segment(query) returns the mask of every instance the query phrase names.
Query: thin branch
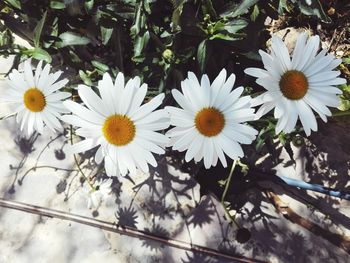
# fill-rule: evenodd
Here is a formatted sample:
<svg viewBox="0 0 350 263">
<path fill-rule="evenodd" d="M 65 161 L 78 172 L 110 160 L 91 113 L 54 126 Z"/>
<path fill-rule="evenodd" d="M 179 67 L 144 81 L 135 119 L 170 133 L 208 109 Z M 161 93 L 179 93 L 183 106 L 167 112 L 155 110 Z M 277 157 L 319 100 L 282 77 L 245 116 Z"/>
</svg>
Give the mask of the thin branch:
<svg viewBox="0 0 350 263">
<path fill-rule="evenodd" d="M 196 253 L 204 253 L 210 256 L 233 261 L 251 263 L 256 262 L 258 263 L 263 261 L 247 258 L 242 256 L 225 254 L 217 250 L 198 245 L 192 244 L 182 241 L 159 236 L 131 227 L 100 220 L 66 212 L 43 207 L 0 198 L 0 206 L 43 216 L 75 222 L 120 234 L 138 238 L 146 240 L 150 240 L 162 243 L 168 246 Z"/>
</svg>

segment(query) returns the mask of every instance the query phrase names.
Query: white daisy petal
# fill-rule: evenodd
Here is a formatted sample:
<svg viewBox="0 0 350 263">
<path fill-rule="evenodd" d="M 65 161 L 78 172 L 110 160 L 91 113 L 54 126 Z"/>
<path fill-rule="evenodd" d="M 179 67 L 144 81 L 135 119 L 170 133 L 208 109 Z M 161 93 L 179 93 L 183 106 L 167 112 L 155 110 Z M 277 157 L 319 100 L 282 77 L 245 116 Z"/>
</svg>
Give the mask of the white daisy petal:
<svg viewBox="0 0 350 263">
<path fill-rule="evenodd" d="M 41 60 L 40 60 L 35 71 L 34 82 L 35 82 L 35 86 L 37 85 L 42 71 L 42 65 L 43 61 Z"/>
<path fill-rule="evenodd" d="M 99 127 L 97 128 L 79 128 L 74 132 L 78 135 L 87 138 L 96 138 L 102 136 L 101 128 Z"/>
<path fill-rule="evenodd" d="M 141 86 L 136 92 L 130 107 L 128 114 L 131 115 L 139 108 L 143 101 L 146 95 L 147 91 L 147 84 L 142 84 Z"/>
<path fill-rule="evenodd" d="M 272 39 L 272 48 L 276 54 L 281 60 L 283 67 L 284 67 L 283 70 L 286 71 L 291 68 L 291 63 L 289 54 L 288 50 L 286 46 L 279 37 L 275 36 L 273 36 Z"/>
<path fill-rule="evenodd" d="M 30 115 L 29 111 L 26 110 L 23 115 L 21 124 L 20 129 L 22 132 L 25 126 L 25 124 L 27 124 L 29 114 Z"/>
<path fill-rule="evenodd" d="M 157 110 L 149 114 L 149 115 L 138 121 L 137 120 L 137 125 L 141 125 L 143 126 L 145 124 L 157 122 L 162 119 L 166 119 L 169 118 L 169 115 L 167 111 L 163 109 L 159 110 Z"/>
<path fill-rule="evenodd" d="M 312 90 L 311 89 L 308 93 L 309 96 L 312 96 L 318 99 L 319 101 L 328 106 L 335 107 L 339 107 L 341 103 L 340 98 L 335 95 L 325 94 L 327 93 L 316 92 Z"/>
<path fill-rule="evenodd" d="M 306 71 L 304 70 L 309 66 L 316 54 L 319 48 L 319 44 L 320 40 L 318 35 L 310 37 L 305 47 L 304 55 L 303 58 L 303 62 L 298 66 L 300 67 L 296 68 L 302 71 Z"/>
<path fill-rule="evenodd" d="M 316 82 L 323 82 L 334 79 L 335 78 L 340 75 L 340 72 L 338 71 L 322 71 L 322 72 L 315 74 L 308 78 L 309 83 Z"/>
<path fill-rule="evenodd" d="M 44 122 L 49 129 L 53 131 L 58 130 L 62 128 L 62 126 L 56 117 L 54 116 L 50 113 L 46 111 L 43 111 L 41 116 Z"/>
<path fill-rule="evenodd" d="M 338 94 L 342 94 L 342 91 L 338 88 L 331 86 L 310 86 L 309 89 L 314 90 L 317 92 L 329 93 Z"/>
<path fill-rule="evenodd" d="M 35 117 L 37 116 L 34 114 L 29 114 L 28 119 L 28 124 L 27 131 L 28 131 L 27 135 L 29 136 L 33 133 L 34 129 Z"/>
<path fill-rule="evenodd" d="M 71 95 L 71 93 L 67 92 L 55 92 L 57 93 L 52 93 L 45 98 L 46 102 L 54 102 L 61 101 L 61 100 L 69 98 Z"/>
<path fill-rule="evenodd" d="M 85 85 L 79 85 L 78 88 L 78 92 L 80 97 L 85 104 L 90 110 L 98 112 L 101 115 L 105 117 L 109 116 L 107 108 L 106 108 L 101 99 L 95 92 L 93 92 L 91 88 Z"/>
<path fill-rule="evenodd" d="M 25 131 L 29 137 L 35 130 L 36 132 L 43 133 L 45 125 L 52 130 L 60 130 L 62 127 L 57 119 L 61 116 L 61 114 L 68 111 L 62 106 L 62 100 L 72 95 L 67 92 L 58 92 L 55 86 L 58 82 L 54 83 L 62 72 L 57 72 L 49 76 L 50 66 L 48 63 L 42 70 L 43 61 L 39 61 L 34 75 L 30 59 L 24 62 L 23 73 L 13 70 L 9 75 L 7 82 L 10 87 L 8 91 L 8 96 L 5 96 L 6 99 L 17 105 L 16 112 L 21 111 L 17 116 L 16 120 L 20 123 L 21 131 Z M 56 93 L 52 93 L 51 90 L 57 91 Z"/>
<path fill-rule="evenodd" d="M 252 141 L 252 139 L 248 136 L 236 130 L 236 126 L 234 125 L 226 125 L 223 131 L 223 133 L 226 137 L 233 138 L 234 138 L 234 140 L 242 144 L 250 144 Z"/>
<path fill-rule="evenodd" d="M 103 156 L 102 146 L 100 146 L 96 152 L 95 155 L 95 161 L 98 165 L 99 164 L 103 161 L 104 155 Z"/>
<path fill-rule="evenodd" d="M 8 84 L 12 86 L 12 87 L 16 87 L 19 91 L 23 91 L 28 89 L 29 88 L 28 85 L 24 79 L 23 74 L 19 73 L 15 68 L 9 75 L 9 79 Z"/>
<path fill-rule="evenodd" d="M 287 133 L 292 132 L 299 118 L 306 134 L 310 135 L 312 131 L 317 131 L 317 123 L 314 115 L 312 109 L 320 116 L 323 121 L 327 121 L 327 116 L 332 115 L 327 106 L 336 107 L 340 106 L 340 99 L 336 95 L 341 94 L 341 90 L 334 86 L 346 83 L 345 79 L 339 78 L 340 72 L 334 70 L 342 61 L 329 54 L 327 55 L 327 50 L 321 50 L 317 55 L 320 40 L 318 36 L 313 36 L 308 39 L 307 33 L 303 33 L 298 36 L 290 64 L 289 57 L 286 46 L 280 39 L 273 37 L 272 42 L 272 51 L 270 55 L 262 51 L 259 52 L 262 58 L 265 70 L 261 69 L 251 68 L 246 69 L 246 73 L 257 78 L 256 83 L 264 87 L 267 91 L 253 99 L 252 105 L 255 106 L 261 105 L 256 114 L 256 119 L 262 116 L 274 108 L 274 117 L 278 119 L 276 127 L 276 133 L 283 131 Z"/>
<path fill-rule="evenodd" d="M 87 107 L 78 104 L 72 101 L 65 101 L 64 105 L 72 111 L 74 115 L 65 115 L 60 118 L 65 121 L 78 127 L 75 133 L 87 139 L 72 146 L 75 152 L 81 152 L 99 146 L 95 154 L 95 159 L 96 163 L 100 163 L 104 160 L 105 170 L 108 176 L 124 176 L 128 174 L 132 177 L 136 172 L 137 168 L 145 172 L 149 172 L 148 163 L 156 168 L 157 162 L 152 153 L 161 154 L 165 152 L 164 148 L 170 141 L 168 137 L 155 131 L 167 128 L 170 122 L 168 112 L 163 109 L 154 111 L 160 106 L 164 98 L 164 94 L 160 94 L 149 102 L 141 106 L 141 104 L 147 92 L 147 84 L 140 85 L 140 79 L 137 77 L 128 81 L 124 87 L 124 77 L 123 73 L 119 72 L 114 83 L 108 73 L 104 74 L 102 80 L 98 82 L 98 87 L 101 97 L 100 97 L 89 87 L 82 85 L 79 86 L 78 91 L 80 96 Z"/>
<path fill-rule="evenodd" d="M 105 168 L 107 176 L 118 176 L 119 174 L 119 170 L 118 166 L 115 165 L 112 160 L 112 157 L 111 157 L 107 155 L 104 159 Z"/>
<path fill-rule="evenodd" d="M 215 100 L 213 105 L 221 105 L 226 99 L 228 95 L 229 95 L 233 88 L 235 81 L 236 77 L 235 74 L 231 74 L 224 84 L 223 85 L 218 95 Z"/>
<path fill-rule="evenodd" d="M 232 73 L 226 81 L 226 70 L 222 70 L 214 81 L 209 87 L 209 80 L 206 75 L 203 75 L 200 86 L 193 73 L 189 73 L 189 77 L 182 82 L 182 88 L 183 94 L 176 90 L 172 92 L 175 99 L 182 108 L 177 108 L 169 106 L 165 108 L 170 113 L 170 122 L 174 127 L 166 133 L 170 138 L 170 142 L 174 150 L 182 151 L 186 151 L 185 158 L 187 162 L 193 159 L 196 163 L 203 159 L 205 168 L 208 169 L 212 166 L 216 166 L 219 159 L 225 168 L 227 164 L 224 152 L 232 159 L 238 159 L 244 155 L 241 147 L 237 141 L 249 144 L 256 138 L 257 130 L 239 123 L 246 121 L 255 119 L 254 109 L 251 108 L 252 100 L 250 96 L 240 97 L 244 90 L 242 86 L 232 91 L 236 76 Z"/>
<path fill-rule="evenodd" d="M 181 151 L 181 149 L 186 149 L 186 145 L 187 147 L 193 140 L 197 134 L 198 133 L 194 130 L 191 131 L 177 140 L 173 145 L 173 150 L 177 150 Z"/>
<path fill-rule="evenodd" d="M 41 134 L 43 134 L 43 127 L 44 129 L 43 121 L 41 115 L 41 113 L 36 113 L 35 116 L 36 117 L 35 120 L 36 123 L 35 124 L 37 129 L 36 130 Z"/>
<path fill-rule="evenodd" d="M 137 135 L 141 137 L 142 138 L 152 141 L 161 145 L 165 145 L 169 143 L 169 138 L 168 138 L 164 135 L 160 133 L 148 130 L 140 129 L 137 131 Z"/>
<path fill-rule="evenodd" d="M 103 79 L 98 82 L 98 88 L 100 92 L 101 97 L 104 102 L 106 107 L 111 115 L 117 113 L 117 105 L 115 105 L 114 101 L 117 100 L 116 92 L 114 90 L 114 84 L 109 74 L 107 72 L 103 75 Z"/>
<path fill-rule="evenodd" d="M 196 135 L 190 144 L 187 151 L 185 155 L 185 159 L 187 163 L 188 162 L 194 158 L 194 157 L 199 151 L 204 141 L 204 137 L 200 135 Z"/>
<path fill-rule="evenodd" d="M 205 74 L 204 74 L 201 79 L 201 87 L 204 87 L 205 92 L 204 97 L 204 103 L 208 105 L 212 105 L 211 98 L 212 98 L 211 94 L 211 90 L 210 83 L 208 76 Z"/>
<path fill-rule="evenodd" d="M 149 172 L 149 168 L 145 157 L 143 155 L 140 149 L 141 149 L 141 147 L 134 143 L 131 143 L 129 147 L 130 148 L 130 152 L 132 152 L 135 163 L 139 169 L 140 169 L 144 172 L 147 173 Z"/>
<path fill-rule="evenodd" d="M 331 116 L 332 114 L 331 112 L 322 101 L 319 100 L 315 97 L 309 94 L 306 94 L 305 98 L 304 96 L 304 99 L 314 110 L 320 114 L 320 113 L 327 116 Z"/>
<path fill-rule="evenodd" d="M 203 143 L 204 151 L 204 165 L 206 169 L 209 169 L 212 164 L 213 157 L 214 151 L 212 138 L 208 138 L 206 143 L 204 145 Z"/>
<path fill-rule="evenodd" d="M 317 123 L 315 117 L 310 108 L 303 100 L 299 100 L 298 103 L 299 116 L 303 126 L 305 130 L 307 135 L 310 135 L 310 129 L 314 131 L 317 131 Z"/>
<path fill-rule="evenodd" d="M 81 118 L 85 120 L 95 124 L 100 125 L 103 123 L 105 118 L 98 113 L 95 112 L 91 110 L 89 110 L 85 107 L 84 107 L 77 103 L 72 101 L 64 101 L 63 103 L 65 107 L 66 107 Z"/>
<path fill-rule="evenodd" d="M 74 144 L 75 145 L 70 145 L 70 146 L 67 151 L 70 153 L 78 153 L 87 151 L 97 146 L 98 145 L 98 141 L 95 139 L 88 138 L 90 139 L 86 139 Z"/>
<path fill-rule="evenodd" d="M 61 80 L 51 85 L 51 86 L 44 89 L 43 92 L 46 95 L 48 95 L 62 88 L 63 87 L 69 82 L 68 79 L 65 79 Z"/>
<path fill-rule="evenodd" d="M 165 152 L 165 150 L 156 144 L 150 141 L 146 140 L 142 138 L 135 138 L 135 143 L 136 143 L 141 147 L 148 151 L 150 151 L 154 153 L 160 154 L 164 154 Z"/>
<path fill-rule="evenodd" d="M 29 59 L 24 62 L 24 73 L 25 79 L 29 87 L 35 87 L 34 80 L 33 72 L 32 70 L 31 63 L 31 59 Z"/>
<path fill-rule="evenodd" d="M 194 111 L 194 109 L 189 102 L 190 101 L 187 101 L 183 94 L 181 94 L 179 90 L 174 89 L 171 91 L 173 96 L 175 100 L 180 106 L 182 108 L 186 111 L 190 112 Z"/>
<path fill-rule="evenodd" d="M 258 78 L 264 78 L 269 77 L 268 71 L 262 69 L 256 68 L 248 68 L 244 70 L 245 74 Z"/>
<path fill-rule="evenodd" d="M 228 155 L 231 159 L 236 160 L 239 158 L 244 156 L 243 151 L 240 145 L 236 142 L 227 138 L 226 136 L 218 136 L 218 138 L 216 140 L 218 144 L 226 155 Z"/>
<path fill-rule="evenodd" d="M 51 68 L 50 64 L 46 64 L 40 75 L 39 80 L 37 82 L 37 88 L 43 91 L 43 90 L 47 88 L 46 85 L 47 82 L 49 78 L 49 73 Z"/>
<path fill-rule="evenodd" d="M 143 105 L 130 116 L 134 121 L 135 121 L 144 117 L 151 113 L 153 111 L 161 105 L 165 96 L 164 94 L 159 94 L 150 101 Z"/>
<path fill-rule="evenodd" d="M 222 69 L 218 76 L 216 77 L 211 86 L 212 94 L 212 95 L 210 98 L 210 105 L 208 106 L 213 106 L 217 100 L 217 99 L 219 96 L 221 90 L 226 80 L 227 73 L 225 69 Z M 209 83 L 209 78 L 208 81 Z"/>
<path fill-rule="evenodd" d="M 51 86 L 59 79 L 62 74 L 62 71 L 58 71 L 54 73 L 50 73 L 48 77 L 48 81 L 46 83 L 46 87 Z"/>
<path fill-rule="evenodd" d="M 197 85 L 192 84 L 190 80 L 188 79 L 186 79 L 181 82 L 181 86 L 183 93 L 183 94 L 188 101 L 189 104 L 193 106 L 193 108 L 198 109 L 200 109 L 200 107 L 203 103 L 204 100 L 203 99 L 204 96 L 201 92 L 200 88 L 197 87 Z"/>
<path fill-rule="evenodd" d="M 227 99 L 221 104 L 217 107 L 222 111 L 226 111 L 232 104 L 236 102 L 241 95 L 243 93 L 244 89 L 243 87 L 239 87 L 235 89 L 228 95 Z"/>
<path fill-rule="evenodd" d="M 296 124 L 298 119 L 298 115 L 297 106 L 295 101 L 290 101 L 286 100 L 285 103 L 286 101 L 288 116 L 288 120 L 284 128 L 284 132 L 288 133 L 292 132 Z"/>
<path fill-rule="evenodd" d="M 275 130 L 276 134 L 279 134 L 286 126 L 287 125 L 289 116 L 287 115 L 283 115 L 283 116 L 279 118 L 276 125 L 276 129 Z"/>
<path fill-rule="evenodd" d="M 98 128 L 96 127 L 102 128 L 101 125 L 100 125 L 93 123 L 92 123 L 87 120 L 85 120 L 76 115 L 65 115 L 61 116 L 61 118 L 63 121 L 75 126 L 86 128 Z"/>
<path fill-rule="evenodd" d="M 126 84 L 125 88 L 123 91 L 123 100 L 120 100 L 119 103 L 119 108 L 118 113 L 123 114 L 127 114 L 125 113 L 129 112 L 129 108 L 131 104 L 131 102 L 135 94 L 135 93 L 140 86 L 140 81 L 139 77 L 135 77 L 134 79 L 130 79 Z"/>
<path fill-rule="evenodd" d="M 307 34 L 305 33 L 301 33 L 297 39 L 296 46 L 295 46 L 292 58 L 292 61 L 293 69 L 295 69 L 299 68 L 299 64 L 300 64 L 303 58 L 304 54 L 305 45 L 307 40 Z"/>
<path fill-rule="evenodd" d="M 305 74 L 308 78 L 309 77 L 321 71 L 326 68 L 332 63 L 334 58 L 328 55 L 325 56 L 325 55 L 327 51 L 325 50 L 321 50 L 317 56 L 315 58 L 313 62 L 309 67 L 305 69 Z"/>
</svg>

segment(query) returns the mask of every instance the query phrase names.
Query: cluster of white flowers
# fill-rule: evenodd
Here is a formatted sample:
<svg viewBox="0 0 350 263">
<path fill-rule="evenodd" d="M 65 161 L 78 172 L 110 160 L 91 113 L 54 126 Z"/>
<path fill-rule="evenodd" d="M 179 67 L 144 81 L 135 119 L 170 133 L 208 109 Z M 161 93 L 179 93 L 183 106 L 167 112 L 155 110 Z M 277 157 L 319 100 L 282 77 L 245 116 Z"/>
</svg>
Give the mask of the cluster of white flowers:
<svg viewBox="0 0 350 263">
<path fill-rule="evenodd" d="M 251 144 L 259 132 L 245 122 L 258 119 L 273 109 L 277 120 L 276 133 L 283 131 L 289 133 L 294 129 L 299 118 L 307 136 L 318 128 L 313 110 L 326 122 L 331 113 L 327 106 L 338 107 L 341 102 L 337 96 L 341 91 L 334 86 L 345 83 L 345 79 L 339 78 L 340 71 L 333 71 L 342 61 L 323 50 L 318 53 L 320 41 L 318 35 L 308 38 L 306 34 L 301 34 L 298 39 L 291 59 L 285 44 L 277 36 L 272 38 L 271 54 L 259 51 L 265 68 L 246 68 L 245 73 L 257 78 L 256 82 L 265 88 L 266 92 L 254 98 L 242 95 L 244 88 L 240 87 L 233 89 L 236 75 L 232 74 L 227 78 L 226 69 L 222 70 L 211 84 L 207 75 L 203 75 L 200 80 L 192 72 L 188 72 L 188 76 L 181 84 L 181 92 L 175 88 L 170 92 L 180 107 L 167 106 L 161 109 L 157 109 L 162 105 L 165 95 L 161 94 L 143 104 L 147 91 L 147 84 L 141 84 L 139 76 L 125 82 L 123 73 L 119 73 L 114 81 L 107 72 L 98 83 L 98 95 L 89 86 L 78 85 L 78 93 L 82 104 L 67 99 L 72 94 L 60 91 L 68 82 L 67 78 L 59 81 L 62 72 L 50 73 L 50 64 L 43 67 L 40 61 L 33 75 L 30 60 L 25 61 L 23 74 L 15 70 L 9 75 L 8 82 L 12 89 L 8 90 L 7 100 L 16 103 L 17 121 L 22 129 L 29 135 L 35 130 L 41 134 L 45 126 L 53 130 L 61 129 L 60 120 L 77 127 L 76 134 L 85 138 L 71 147 L 71 153 L 83 152 L 98 147 L 95 156 L 96 163 L 104 162 L 105 169 L 108 176 L 134 174 L 137 168 L 147 173 L 149 164 L 155 167 L 157 163 L 152 153 L 164 154 L 164 148 L 171 146 L 173 150 L 186 151 L 185 160 L 189 161 L 193 159 L 197 162 L 203 159 L 206 169 L 216 165 L 219 159 L 225 168 L 227 164 L 225 155 L 234 160 L 244 156 L 241 144 Z M 164 134 L 160 131 L 167 129 L 170 125 L 174 126 Z M 252 107 L 261 105 L 256 114 Z"/>
</svg>

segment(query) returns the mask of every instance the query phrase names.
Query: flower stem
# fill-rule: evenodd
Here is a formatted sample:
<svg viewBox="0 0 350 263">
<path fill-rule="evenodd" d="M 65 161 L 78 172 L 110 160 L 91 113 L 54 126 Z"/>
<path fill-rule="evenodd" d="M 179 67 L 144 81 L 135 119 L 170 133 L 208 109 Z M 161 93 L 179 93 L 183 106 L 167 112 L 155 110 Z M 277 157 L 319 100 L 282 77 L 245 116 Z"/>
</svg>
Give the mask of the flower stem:
<svg viewBox="0 0 350 263">
<path fill-rule="evenodd" d="M 0 120 L 3 120 L 11 117 L 15 115 L 17 113 L 13 113 L 9 115 L 7 115 L 0 117 Z"/>
<path fill-rule="evenodd" d="M 350 110 L 346 111 L 340 111 L 332 114 L 332 117 L 337 117 L 350 115 Z"/>
<path fill-rule="evenodd" d="M 95 191 L 95 187 L 91 183 L 89 179 L 82 170 L 79 164 L 78 160 L 75 153 L 74 155 L 73 153 L 75 163 L 79 171 L 87 182 L 93 191 L 94 189 Z M 70 142 L 72 146 L 73 144 L 73 129 L 71 124 L 70 126 Z"/>
<path fill-rule="evenodd" d="M 225 200 L 230 184 L 234 170 L 237 163 L 237 160 L 234 160 L 234 161 L 231 168 L 229 175 L 225 183 L 225 186 L 223 194 L 221 198 L 221 203 L 225 211 L 225 213 L 226 217 L 230 219 L 239 229 L 240 227 L 233 216 L 231 216 L 224 202 L 225 202 Z"/>
</svg>

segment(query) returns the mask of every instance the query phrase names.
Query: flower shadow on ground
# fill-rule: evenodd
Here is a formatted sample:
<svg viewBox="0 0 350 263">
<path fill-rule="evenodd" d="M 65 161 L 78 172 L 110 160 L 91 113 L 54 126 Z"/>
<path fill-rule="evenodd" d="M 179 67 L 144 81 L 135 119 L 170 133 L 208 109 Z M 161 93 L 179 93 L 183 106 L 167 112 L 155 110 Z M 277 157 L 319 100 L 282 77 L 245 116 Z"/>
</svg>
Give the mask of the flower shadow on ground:
<svg viewBox="0 0 350 263">
<path fill-rule="evenodd" d="M 251 232 L 252 238 L 247 242 L 240 245 L 235 236 L 236 230 L 228 226 L 212 199 L 207 197 L 200 199 L 193 194 L 197 182 L 190 176 L 182 177 L 169 171 L 169 164 L 177 169 L 194 175 L 201 185 L 201 196 L 213 193 L 220 197 L 222 193 L 222 188 L 208 187 L 211 183 L 227 176 L 227 171 L 219 167 L 207 171 L 201 170 L 201 164 L 183 163 L 181 156 L 168 156 L 158 159 L 158 167 L 150 170 L 151 172 L 132 184 L 131 189 L 133 194 L 128 200 L 120 199 L 126 189 L 122 187 L 126 180 L 115 178 L 113 196 L 117 205 L 116 212 L 116 222 L 122 225 L 134 227 L 165 238 L 173 238 L 178 233 L 187 227 L 204 227 L 209 225 L 218 218 L 221 223 L 221 230 L 222 241 L 216 248 L 223 252 L 237 255 L 243 251 L 238 248 L 243 246 L 244 250 L 252 252 L 253 258 L 266 253 L 277 255 L 282 260 L 288 262 L 312 259 L 318 249 L 322 246 L 327 246 L 327 242 L 310 244 L 310 233 L 297 231 L 290 232 L 286 221 L 269 210 L 270 201 L 264 194 L 269 188 L 263 187 L 254 177 L 258 176 L 259 169 L 269 170 L 275 165 L 275 161 L 279 162 L 284 161 L 270 156 L 252 170 L 252 174 L 245 177 L 238 173 L 234 175 L 234 181 L 226 198 L 238 212 L 241 224 Z M 311 182 L 316 183 L 327 183 L 331 179 L 332 187 L 344 185 L 345 175 L 340 173 L 345 169 L 341 164 L 341 159 L 335 159 L 329 154 L 323 165 L 330 171 L 328 160 L 339 160 L 338 164 L 332 164 L 339 173 L 338 177 L 329 177 L 326 172 L 319 174 L 315 171 L 308 174 Z M 94 152 L 90 151 L 80 156 L 80 163 L 83 170 L 90 176 L 96 175 L 97 179 L 105 176 L 96 165 L 93 160 Z M 78 172 L 74 169 L 67 171 L 57 186 L 57 194 L 66 194 L 67 200 L 76 192 L 70 188 L 71 181 L 77 179 Z M 276 194 L 288 193 L 301 202 L 307 203 L 305 199 L 318 203 L 315 197 L 307 195 L 305 191 L 289 188 L 281 189 L 271 186 Z M 325 204 L 332 215 L 333 223 L 349 223 L 350 219 L 337 210 L 338 203 L 332 199 Z M 214 258 L 188 253 L 182 258 L 182 262 L 215 262 Z M 163 252 L 164 246 L 153 241 L 143 241 L 144 248 L 153 251 Z M 168 222 L 181 219 L 176 216 L 181 213 L 182 222 L 178 227 L 170 228 L 165 227 Z M 302 246 L 311 254 L 308 259 L 304 255 L 291 252 L 300 250 Z M 323 140 L 326 133 L 321 126 L 320 139 L 313 135 L 309 141 Z M 192 207 L 183 207 L 183 200 L 192 200 Z M 307 161 L 311 163 L 317 160 L 316 150 Z M 324 259 L 335 256 L 331 250 L 322 255 Z M 42 150 L 35 141 L 31 147 L 38 152 Z M 276 156 L 280 156 L 281 150 L 273 143 L 271 147 L 276 147 Z M 21 177 L 22 186 L 16 183 L 16 187 L 25 187 L 25 177 Z M 281 252 L 280 240 L 283 240 L 285 252 Z M 150 216 L 141 226 L 139 221 L 144 220 L 144 215 Z M 305 165 L 306 169 L 313 171 L 314 167 Z M 18 175 L 23 175 L 24 170 L 20 170 Z M 169 198 L 175 198 L 175 202 L 171 202 Z M 135 194 L 141 199 L 136 201 Z M 64 148 L 56 148 L 64 152 Z M 13 168 L 19 166 L 13 164 Z M 148 196 L 143 194 L 148 192 Z M 250 208 L 249 204 L 254 204 Z"/>
</svg>

